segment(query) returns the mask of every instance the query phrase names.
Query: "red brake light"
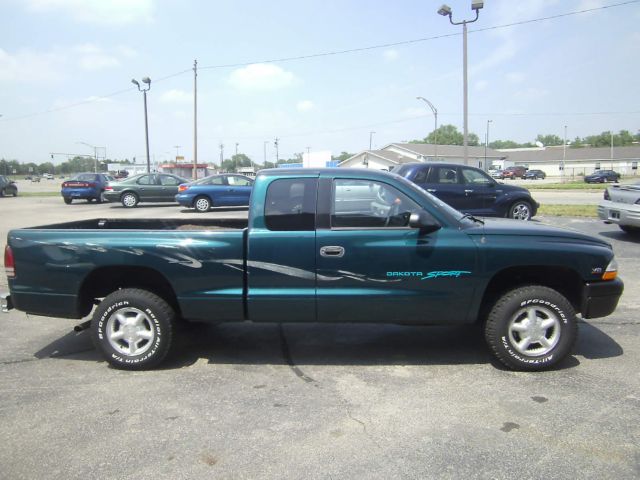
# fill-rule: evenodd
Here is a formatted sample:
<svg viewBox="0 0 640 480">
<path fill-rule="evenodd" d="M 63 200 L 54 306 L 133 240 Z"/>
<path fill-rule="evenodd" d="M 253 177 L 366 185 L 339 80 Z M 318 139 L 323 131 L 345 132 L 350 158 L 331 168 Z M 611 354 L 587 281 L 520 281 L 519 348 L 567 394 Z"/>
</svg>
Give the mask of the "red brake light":
<svg viewBox="0 0 640 480">
<path fill-rule="evenodd" d="M 15 263 L 13 253 L 11 247 L 8 245 L 5 247 L 4 258 L 5 271 L 8 278 L 15 278 Z"/>
<path fill-rule="evenodd" d="M 109 186 L 105 186 L 105 189 L 103 190 L 108 191 L 113 191 L 113 187 Z"/>
<path fill-rule="evenodd" d="M 178 190 L 180 192 L 186 191 L 189 187 L 188 185 L 179 185 Z"/>
</svg>

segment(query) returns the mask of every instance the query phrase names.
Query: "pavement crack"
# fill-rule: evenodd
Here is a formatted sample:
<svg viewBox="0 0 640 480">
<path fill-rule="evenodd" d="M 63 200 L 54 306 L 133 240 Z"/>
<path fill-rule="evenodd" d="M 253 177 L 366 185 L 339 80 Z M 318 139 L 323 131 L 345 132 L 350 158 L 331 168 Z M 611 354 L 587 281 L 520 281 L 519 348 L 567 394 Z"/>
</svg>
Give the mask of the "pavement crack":
<svg viewBox="0 0 640 480">
<path fill-rule="evenodd" d="M 278 324 L 279 330 L 279 334 L 281 342 L 282 353 L 283 357 L 287 364 L 294 373 L 294 374 L 307 383 L 311 383 L 316 382 L 315 380 L 304 373 L 293 361 L 283 328 L 282 323 Z"/>
</svg>

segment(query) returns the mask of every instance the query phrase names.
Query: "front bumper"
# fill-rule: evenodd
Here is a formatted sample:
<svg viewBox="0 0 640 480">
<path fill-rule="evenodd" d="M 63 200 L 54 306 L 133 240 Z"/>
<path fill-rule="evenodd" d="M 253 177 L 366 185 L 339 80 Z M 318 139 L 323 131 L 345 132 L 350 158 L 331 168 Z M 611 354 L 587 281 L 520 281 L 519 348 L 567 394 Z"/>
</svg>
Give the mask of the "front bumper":
<svg viewBox="0 0 640 480">
<path fill-rule="evenodd" d="M 624 225 L 640 227 L 640 205 L 632 204 L 626 204 L 618 202 L 614 202 L 607 200 L 603 200 L 598 206 L 598 217 L 608 223 L 614 223 L 620 225 Z"/>
<path fill-rule="evenodd" d="M 0 310 L 4 313 L 6 313 L 13 309 L 13 306 L 10 294 L 7 292 L 0 292 Z"/>
<path fill-rule="evenodd" d="M 582 318 L 598 318 L 610 315 L 616 308 L 620 297 L 624 289 L 624 285 L 621 279 L 617 278 L 610 281 L 603 281 L 590 283 L 586 283 L 583 288 L 581 304 Z"/>
</svg>

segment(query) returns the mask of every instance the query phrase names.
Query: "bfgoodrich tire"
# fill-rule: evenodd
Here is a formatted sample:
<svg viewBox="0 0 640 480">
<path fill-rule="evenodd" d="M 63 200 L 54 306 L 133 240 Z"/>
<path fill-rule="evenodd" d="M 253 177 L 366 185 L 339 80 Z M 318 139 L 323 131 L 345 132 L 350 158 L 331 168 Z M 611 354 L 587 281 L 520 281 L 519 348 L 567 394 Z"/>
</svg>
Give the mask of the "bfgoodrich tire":
<svg viewBox="0 0 640 480">
<path fill-rule="evenodd" d="M 92 338 L 96 347 L 114 368 L 129 370 L 143 370 L 155 367 L 165 358 L 171 346 L 175 321 L 175 312 L 163 299 L 148 291 L 139 289 L 121 289 L 107 296 L 99 305 L 92 318 Z"/>
<path fill-rule="evenodd" d="M 577 323 L 574 309 L 565 297 L 555 290 L 541 286 L 532 285 L 517 288 L 504 294 L 494 305 L 489 314 L 485 324 L 485 338 L 492 352 L 498 360 L 511 369 L 527 371 L 537 371 L 551 368 L 570 354 L 577 336 Z"/>
</svg>

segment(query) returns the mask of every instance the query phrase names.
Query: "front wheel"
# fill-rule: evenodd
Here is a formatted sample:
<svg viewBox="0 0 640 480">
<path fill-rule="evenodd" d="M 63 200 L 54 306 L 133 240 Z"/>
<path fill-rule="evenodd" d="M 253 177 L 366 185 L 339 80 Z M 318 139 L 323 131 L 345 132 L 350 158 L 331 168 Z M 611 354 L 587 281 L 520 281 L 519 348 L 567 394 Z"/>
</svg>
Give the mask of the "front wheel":
<svg viewBox="0 0 640 480">
<path fill-rule="evenodd" d="M 508 214 L 509 218 L 519 220 L 527 221 L 531 219 L 531 206 L 528 202 L 524 201 L 518 201 L 511 205 Z"/>
<path fill-rule="evenodd" d="M 536 371 L 548 369 L 560 362 L 570 354 L 577 336 L 577 323 L 574 309 L 565 297 L 553 289 L 537 285 L 517 288 L 504 294 L 494 305 L 487 318 L 485 325 L 485 338 L 492 352 L 498 360 L 511 369 L 515 370 Z"/>
<path fill-rule="evenodd" d="M 139 200 L 136 194 L 132 193 L 129 192 L 122 195 L 121 200 L 122 205 L 126 208 L 131 208 L 136 207 L 139 201 Z"/>
<path fill-rule="evenodd" d="M 68 197 L 63 197 L 64 203 L 68 205 L 72 203 L 72 198 Z"/>
<path fill-rule="evenodd" d="M 109 295 L 99 304 L 92 318 L 92 338 L 97 349 L 102 352 L 105 358 L 113 367 L 128 370 L 140 370 L 154 368 L 166 357 L 171 345 L 175 322 L 175 312 L 163 299 L 151 292 L 139 289 L 121 289 Z"/>
<path fill-rule="evenodd" d="M 201 213 L 204 213 L 209 211 L 211 207 L 211 202 L 208 197 L 202 196 L 196 198 L 194 202 L 194 206 L 195 210 Z"/>
</svg>

